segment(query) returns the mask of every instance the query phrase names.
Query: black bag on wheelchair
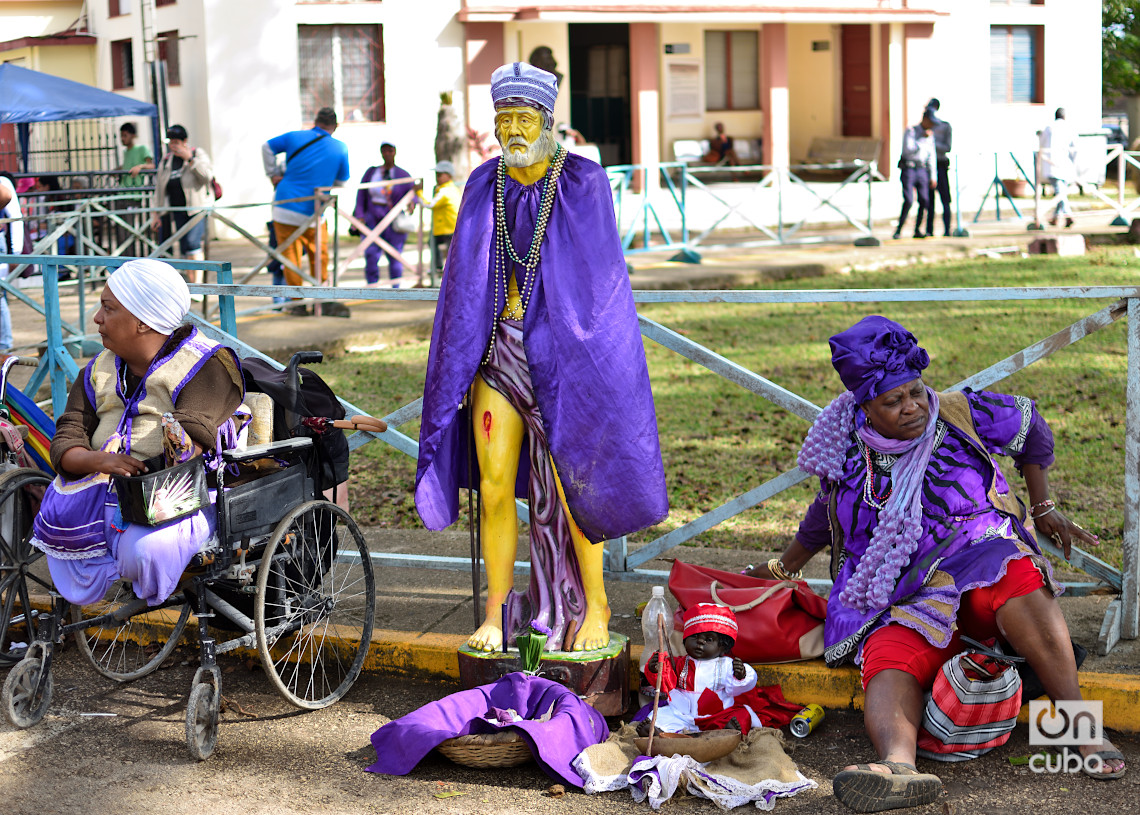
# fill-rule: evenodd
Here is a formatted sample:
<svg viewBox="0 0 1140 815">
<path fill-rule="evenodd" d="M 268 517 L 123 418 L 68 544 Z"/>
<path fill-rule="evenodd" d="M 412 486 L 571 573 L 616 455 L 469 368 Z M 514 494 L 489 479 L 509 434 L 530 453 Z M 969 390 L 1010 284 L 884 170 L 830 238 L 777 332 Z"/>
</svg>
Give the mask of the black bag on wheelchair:
<svg viewBox="0 0 1140 815">
<path fill-rule="evenodd" d="M 348 444 L 343 430 L 330 428 L 320 433 L 303 425 L 302 419 L 307 417 L 344 418 L 345 411 L 328 385 L 312 369 L 291 365 L 284 370 L 278 370 L 259 358 L 248 358 L 241 362 L 247 390 L 268 394 L 274 402 L 274 440 L 303 436 L 312 437 L 317 455 L 314 475 L 319 493 L 348 481 L 349 452 Z"/>
</svg>

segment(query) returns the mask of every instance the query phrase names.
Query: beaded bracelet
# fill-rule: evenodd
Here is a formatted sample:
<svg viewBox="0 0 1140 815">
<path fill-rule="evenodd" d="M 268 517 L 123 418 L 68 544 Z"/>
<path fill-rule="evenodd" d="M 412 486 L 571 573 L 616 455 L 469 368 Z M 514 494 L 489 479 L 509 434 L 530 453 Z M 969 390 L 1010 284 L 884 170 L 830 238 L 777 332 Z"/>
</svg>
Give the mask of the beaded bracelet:
<svg viewBox="0 0 1140 815">
<path fill-rule="evenodd" d="M 788 572 L 781 562 L 780 558 L 772 558 L 767 563 L 767 567 L 774 577 L 781 580 L 798 580 L 802 578 L 802 571 Z"/>
<path fill-rule="evenodd" d="M 1036 515 L 1030 515 L 1030 519 L 1035 521 L 1051 513 L 1056 511 L 1056 506 L 1050 506 L 1044 511 Z"/>
<path fill-rule="evenodd" d="M 1055 507 L 1055 502 L 1050 499 L 1045 499 L 1030 506 L 1029 511 L 1030 515 L 1039 508 L 1051 508 Z"/>
</svg>

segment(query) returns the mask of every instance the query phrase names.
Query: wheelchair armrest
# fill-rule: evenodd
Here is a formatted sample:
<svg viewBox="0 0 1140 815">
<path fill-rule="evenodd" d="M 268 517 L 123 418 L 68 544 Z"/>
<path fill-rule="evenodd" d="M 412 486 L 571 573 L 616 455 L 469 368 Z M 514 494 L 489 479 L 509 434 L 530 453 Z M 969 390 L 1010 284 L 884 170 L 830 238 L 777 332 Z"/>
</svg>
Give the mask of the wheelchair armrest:
<svg viewBox="0 0 1140 815">
<path fill-rule="evenodd" d="M 223 461 L 230 463 L 249 461 L 267 457 L 293 453 L 299 453 L 312 447 L 313 441 L 310 437 L 298 437 L 289 439 L 257 445 L 237 450 L 225 450 L 222 454 Z"/>
</svg>

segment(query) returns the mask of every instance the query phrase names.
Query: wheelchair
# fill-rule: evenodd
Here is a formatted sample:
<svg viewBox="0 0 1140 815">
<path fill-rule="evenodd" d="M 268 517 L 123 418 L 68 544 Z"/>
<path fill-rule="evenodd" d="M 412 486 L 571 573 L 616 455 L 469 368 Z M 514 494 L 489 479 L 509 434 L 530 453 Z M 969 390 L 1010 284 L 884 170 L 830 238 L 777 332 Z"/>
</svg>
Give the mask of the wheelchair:
<svg viewBox="0 0 1140 815">
<path fill-rule="evenodd" d="M 50 612 L 38 616 L 37 637 L 4 682 L 0 704 L 7 719 L 18 728 L 31 727 L 44 718 L 53 697 L 52 662 L 55 646 L 69 633 L 95 671 L 120 683 L 140 678 L 158 669 L 176 647 L 194 615 L 201 659 L 191 684 L 185 720 L 186 743 L 193 759 L 206 760 L 216 748 L 222 683 L 216 656 L 239 649 L 256 650 L 267 676 L 281 696 L 298 708 L 314 710 L 332 705 L 348 691 L 359 675 L 371 640 L 375 609 L 375 578 L 371 559 L 359 527 L 344 509 L 322 497 L 314 439 L 301 436 L 222 452 L 216 475 L 216 534 L 193 559 L 174 594 L 157 607 L 135 597 L 129 582 L 117 581 L 98 604 L 78 607 L 52 592 Z M 294 355 L 287 370 L 295 383 L 297 362 L 321 361 L 318 351 Z"/>
<path fill-rule="evenodd" d="M 0 358 L 0 669 L 16 664 L 25 654 L 27 645 L 34 637 L 36 620 L 39 613 L 31 598 L 51 589 L 42 553 L 30 545 L 32 523 L 42 495 L 51 479 L 50 475 L 27 464 L 34 463 L 20 453 L 24 442 L 22 431 L 12 420 L 5 403 L 7 385 L 11 368 L 18 364 L 34 366 L 35 361 L 9 356 Z"/>
</svg>

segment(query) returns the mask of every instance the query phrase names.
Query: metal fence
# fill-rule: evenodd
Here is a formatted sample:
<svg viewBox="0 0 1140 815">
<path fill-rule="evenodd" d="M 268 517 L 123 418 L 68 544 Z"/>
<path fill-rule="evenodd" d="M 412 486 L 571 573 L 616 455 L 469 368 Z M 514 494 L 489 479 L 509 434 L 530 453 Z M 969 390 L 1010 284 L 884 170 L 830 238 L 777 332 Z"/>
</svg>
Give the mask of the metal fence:
<svg viewBox="0 0 1140 815">
<path fill-rule="evenodd" d="M 1119 571 L 1075 546 L 1070 561 L 1097 581 L 1069 586 L 1078 594 L 1104 585 L 1121 594 L 1108 608 L 1097 647 L 1105 654 L 1119 638 L 1134 639 L 1140 632 L 1140 287 L 1097 287 L 879 290 L 753 291 L 635 291 L 636 303 L 734 303 L 743 304 L 1028 301 L 1090 301 L 1107 300 L 1110 304 L 1090 311 L 1065 329 L 1034 341 L 1018 352 L 992 364 L 951 387 L 984 389 L 1070 346 L 1121 319 L 1127 317 L 1127 386 L 1125 440 L 1123 569 Z M 625 538 L 607 542 L 607 574 L 611 579 L 661 581 L 665 573 L 640 568 L 655 558 L 810 477 L 795 467 L 770 478 L 690 522 L 632 550 Z M 658 323 L 640 315 L 642 335 L 810 423 L 822 409 L 805 398 Z M 48 342 L 31 387 L 50 377 L 55 413 L 63 410 L 67 384 L 77 373 L 67 348 L 59 315 L 58 285 L 59 257 L 44 256 L 30 259 L 43 265 Z M 218 284 L 190 286 L 193 292 L 219 297 L 219 327 L 195 318 L 202 330 L 246 356 L 267 357 L 238 339 L 234 296 L 286 296 L 300 292 L 290 287 L 233 285 L 229 263 L 174 263 L 179 268 L 205 268 L 217 275 Z M 383 417 L 390 429 L 382 434 L 356 432 L 349 439 L 350 450 L 379 440 L 412 457 L 418 452 L 417 442 L 397 429 L 420 416 L 421 400 L 416 400 Z M 439 291 L 427 289 L 401 291 L 359 288 L 305 287 L 302 293 L 314 299 L 435 300 Z M 373 554 L 381 564 L 464 570 L 471 564 L 464 558 Z M 67 258 L 70 265 L 113 268 L 127 259 Z M 341 399 L 349 415 L 369 413 Z M 1039 539 L 1044 550 L 1061 555 L 1051 541 Z M 525 503 L 518 506 L 521 519 L 528 519 Z M 0 256 L 0 263 L 21 259 L 17 256 Z M 526 571 L 529 565 L 519 562 L 516 571 Z"/>
</svg>

